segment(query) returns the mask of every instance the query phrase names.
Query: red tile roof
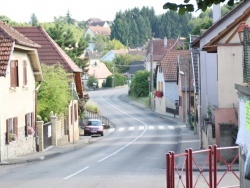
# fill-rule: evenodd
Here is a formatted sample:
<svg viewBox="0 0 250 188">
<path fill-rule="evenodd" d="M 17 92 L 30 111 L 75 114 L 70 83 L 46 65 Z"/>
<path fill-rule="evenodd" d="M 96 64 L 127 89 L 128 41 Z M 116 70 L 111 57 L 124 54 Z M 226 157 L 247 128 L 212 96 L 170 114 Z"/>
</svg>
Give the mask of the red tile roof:
<svg viewBox="0 0 250 188">
<path fill-rule="evenodd" d="M 15 43 L 23 46 L 35 48 L 39 48 L 41 46 L 39 45 L 27 38 L 12 27 L 4 22 L 0 20 L 0 76 L 5 76 L 8 63 L 10 59 L 10 56 L 13 51 Z"/>
<path fill-rule="evenodd" d="M 177 74 L 178 58 L 179 54 L 181 56 L 191 56 L 191 54 L 189 50 L 171 50 L 167 52 L 161 60 L 160 63 L 163 73 L 165 82 L 166 81 L 176 81 L 177 79 Z"/>
<path fill-rule="evenodd" d="M 179 43 L 179 39 L 167 39 L 167 44 L 168 45 L 164 46 L 164 39 L 154 39 L 153 42 L 153 61 L 157 61 L 161 60 L 161 58 L 165 55 L 167 51 L 171 49 L 175 49 L 177 48 Z M 148 44 L 147 53 L 146 52 L 147 56 L 150 52 L 150 41 Z"/>
<path fill-rule="evenodd" d="M 41 45 L 41 48 L 39 49 L 38 50 L 40 62 L 45 64 L 48 65 L 52 65 L 58 63 L 60 63 L 67 72 L 82 72 L 82 71 L 72 60 L 56 43 L 47 33 L 43 28 L 39 26 L 40 27 L 15 27 L 16 31 L 17 30 L 32 40 Z"/>
</svg>

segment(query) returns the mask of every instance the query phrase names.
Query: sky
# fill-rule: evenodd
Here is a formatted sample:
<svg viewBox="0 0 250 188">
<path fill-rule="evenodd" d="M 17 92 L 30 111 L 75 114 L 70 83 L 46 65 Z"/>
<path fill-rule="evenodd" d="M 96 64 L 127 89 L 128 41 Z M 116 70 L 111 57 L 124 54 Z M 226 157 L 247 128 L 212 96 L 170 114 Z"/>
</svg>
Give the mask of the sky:
<svg viewBox="0 0 250 188">
<path fill-rule="evenodd" d="M 136 7 L 141 9 L 144 6 L 151 8 L 152 7 L 154 8 L 156 15 L 162 14 L 168 11 L 163 9 L 163 5 L 168 2 L 176 3 L 180 4 L 184 2 L 184 0 L 0 0 L 1 4 L 0 9 L 0 15 L 8 16 L 12 21 L 21 22 L 30 22 L 32 13 L 34 13 L 38 19 L 39 22 L 50 22 L 54 21 L 54 17 L 65 16 L 68 11 L 70 12 L 72 18 L 76 19 L 78 21 L 85 21 L 91 18 L 100 18 L 101 20 L 105 20 L 110 21 L 114 20 L 116 13 L 120 11 L 124 12 L 125 10 L 132 9 Z M 191 3 L 195 2 L 195 0 L 191 0 Z"/>
</svg>

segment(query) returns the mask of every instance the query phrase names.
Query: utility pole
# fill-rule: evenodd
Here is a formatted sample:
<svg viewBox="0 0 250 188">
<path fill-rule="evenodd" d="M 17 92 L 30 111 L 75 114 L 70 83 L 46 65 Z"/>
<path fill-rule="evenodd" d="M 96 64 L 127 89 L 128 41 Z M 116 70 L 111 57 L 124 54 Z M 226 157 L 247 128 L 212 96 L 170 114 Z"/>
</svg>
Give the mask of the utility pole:
<svg viewBox="0 0 250 188">
<path fill-rule="evenodd" d="M 151 36 L 150 47 L 150 86 L 151 90 L 150 88 L 151 94 L 151 106 L 152 110 L 154 110 L 153 95 L 153 83 L 154 85 L 153 80 L 153 36 Z"/>
<path fill-rule="evenodd" d="M 191 72 L 190 74 L 191 67 L 190 60 L 189 62 L 189 68 L 188 66 L 189 72 L 188 76 L 189 86 L 189 98 L 188 96 L 189 108 L 188 115 L 189 119 L 189 123 L 191 123 L 190 117 L 191 119 L 190 115 L 191 117 L 191 110 L 190 112 L 191 108 L 191 100 L 190 102 L 191 94 Z M 189 125 L 190 127 L 192 126 L 190 125 Z"/>
<path fill-rule="evenodd" d="M 114 87 L 114 64 L 113 62 L 113 67 L 112 80 L 112 87 Z"/>
</svg>

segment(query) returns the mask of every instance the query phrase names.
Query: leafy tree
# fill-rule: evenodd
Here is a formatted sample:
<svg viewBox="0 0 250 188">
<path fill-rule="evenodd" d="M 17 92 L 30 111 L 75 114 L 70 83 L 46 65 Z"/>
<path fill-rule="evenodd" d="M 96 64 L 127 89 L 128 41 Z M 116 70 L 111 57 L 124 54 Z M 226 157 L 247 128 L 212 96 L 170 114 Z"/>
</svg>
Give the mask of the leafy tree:
<svg viewBox="0 0 250 188">
<path fill-rule="evenodd" d="M 148 78 L 150 75 L 150 73 L 146 70 L 140 70 L 139 72 L 138 70 L 132 79 L 129 94 L 135 97 L 144 97 L 148 96 L 149 92 L 149 85 Z"/>
<path fill-rule="evenodd" d="M 65 114 L 67 110 L 69 99 L 70 101 L 71 95 L 69 85 L 70 80 L 69 79 L 67 73 L 62 67 L 60 64 L 51 66 L 48 66 L 44 64 L 42 64 L 42 68 L 44 79 L 44 80 L 41 85 L 40 89 L 38 93 L 38 113 L 43 119 L 45 118 L 49 119 L 49 115 L 51 111 L 52 111 L 58 114 Z"/>
<path fill-rule="evenodd" d="M 31 18 L 30 25 L 35 26 L 39 26 L 39 22 L 35 14 L 33 13 L 31 16 Z"/>
<path fill-rule="evenodd" d="M 108 42 L 107 46 L 105 50 L 110 51 L 111 50 L 115 50 L 124 49 L 125 47 L 119 40 L 115 39 L 109 41 Z"/>
<path fill-rule="evenodd" d="M 172 3 L 168 2 L 163 5 L 163 9 L 169 9 L 174 11 L 178 11 L 179 14 L 185 14 L 187 12 L 193 12 L 195 11 L 194 6 L 193 4 L 189 4 L 190 0 L 183 0 L 185 4 L 180 4 Z M 218 5 L 216 4 L 224 3 L 226 1 L 228 6 L 234 6 L 234 4 L 244 0 L 197 0 L 196 2 L 198 9 L 198 10 L 202 10 L 203 12 L 207 10 L 207 8 L 211 7 L 213 4 Z"/>
<path fill-rule="evenodd" d="M 88 77 L 87 86 L 90 88 L 94 86 L 94 83 L 98 83 L 98 81 L 95 77 L 94 75 L 91 75 Z"/>
<path fill-rule="evenodd" d="M 97 35 L 94 40 L 95 40 L 95 50 L 96 50 L 101 53 L 104 52 L 104 51 L 108 44 L 109 39 L 110 38 L 106 36 L 101 34 L 102 35 Z"/>
</svg>

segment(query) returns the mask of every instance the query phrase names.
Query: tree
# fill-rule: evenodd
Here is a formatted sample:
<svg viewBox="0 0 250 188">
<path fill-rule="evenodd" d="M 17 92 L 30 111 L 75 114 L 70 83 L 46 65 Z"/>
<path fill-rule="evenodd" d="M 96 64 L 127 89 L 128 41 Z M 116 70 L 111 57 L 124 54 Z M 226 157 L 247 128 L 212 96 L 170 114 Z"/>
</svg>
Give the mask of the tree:
<svg viewBox="0 0 250 188">
<path fill-rule="evenodd" d="M 38 93 L 38 113 L 43 119 L 45 118 L 49 119 L 49 115 L 51 111 L 58 114 L 65 114 L 67 110 L 69 100 L 70 100 L 71 96 L 70 89 L 69 85 L 70 81 L 68 77 L 67 73 L 62 67 L 60 64 L 49 66 L 42 64 L 42 70 L 44 78 L 44 80 L 41 84 L 41 86 Z"/>
<path fill-rule="evenodd" d="M 68 24 L 74 24 L 74 21 L 71 17 L 71 13 L 70 15 L 69 9 L 66 15 L 66 20 Z"/>
<path fill-rule="evenodd" d="M 31 18 L 30 25 L 35 26 L 39 26 L 39 22 L 35 14 L 33 13 L 31 16 Z"/>
<path fill-rule="evenodd" d="M 144 97 L 148 96 L 149 92 L 149 85 L 148 78 L 150 75 L 149 71 L 145 70 L 140 70 L 139 72 L 138 70 L 132 79 L 129 94 L 135 97 Z"/>
<path fill-rule="evenodd" d="M 87 80 L 87 85 L 89 88 L 94 87 L 95 85 L 96 84 L 96 86 L 98 86 L 98 80 L 95 77 L 94 75 L 91 75 L 88 77 L 88 80 Z M 94 84 L 94 83 L 96 83 Z"/>
<path fill-rule="evenodd" d="M 186 4 L 182 4 L 170 3 L 168 2 L 163 5 L 163 9 L 167 9 L 175 11 L 178 11 L 179 14 L 184 14 L 186 12 L 193 12 L 195 11 L 194 6 L 193 4 L 187 4 L 191 1 L 189 0 L 184 0 L 184 3 Z M 211 7 L 214 3 L 216 5 L 222 3 L 226 1 L 228 6 L 232 6 L 236 3 L 237 3 L 241 1 L 248 1 L 246 0 L 197 0 L 196 2 L 197 6 L 197 10 L 202 10 L 203 12 L 207 10 L 207 8 Z"/>
</svg>

